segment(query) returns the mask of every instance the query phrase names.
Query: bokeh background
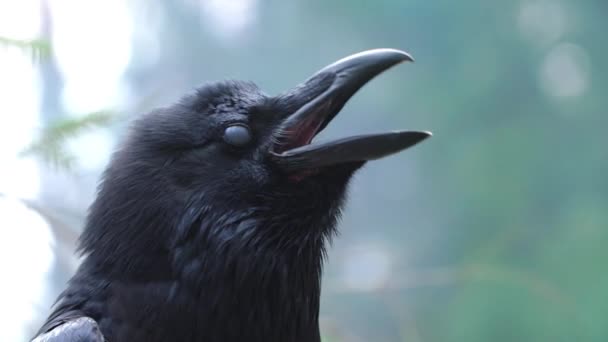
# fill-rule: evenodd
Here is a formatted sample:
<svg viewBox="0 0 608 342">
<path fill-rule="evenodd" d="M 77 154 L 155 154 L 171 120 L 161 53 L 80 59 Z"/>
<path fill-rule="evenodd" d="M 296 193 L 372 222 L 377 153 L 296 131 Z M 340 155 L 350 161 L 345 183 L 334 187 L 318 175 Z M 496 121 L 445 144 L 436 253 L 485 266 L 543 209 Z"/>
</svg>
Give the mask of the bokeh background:
<svg viewBox="0 0 608 342">
<path fill-rule="evenodd" d="M 72 252 L 101 172 L 131 117 L 173 101 L 202 82 L 228 78 L 254 80 L 271 95 L 293 86 L 323 66 L 349 54 L 371 48 L 390 47 L 406 50 L 416 58 L 416 63 L 398 66 L 374 80 L 353 98 L 321 138 L 396 128 L 432 130 L 435 137 L 398 156 L 371 163 L 357 175 L 341 226 L 341 234 L 332 247 L 324 276 L 321 321 L 324 341 L 484 342 L 489 341 L 608 341 L 608 113 L 608 38 L 608 1 L 600 0 L 429 1 L 425 0 L 180 0 L 176 1 L 140 0 L 0 0 L 0 273 L 0 341 L 25 341 L 34 333 L 79 262 Z"/>
</svg>

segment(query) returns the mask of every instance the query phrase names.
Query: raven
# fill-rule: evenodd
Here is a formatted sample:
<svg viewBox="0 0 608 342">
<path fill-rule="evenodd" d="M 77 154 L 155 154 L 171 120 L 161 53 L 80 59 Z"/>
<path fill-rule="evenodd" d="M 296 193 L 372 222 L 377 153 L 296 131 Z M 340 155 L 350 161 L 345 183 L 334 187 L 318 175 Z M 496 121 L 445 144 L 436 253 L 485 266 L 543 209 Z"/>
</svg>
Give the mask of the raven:
<svg viewBox="0 0 608 342">
<path fill-rule="evenodd" d="M 249 342 L 320 342 L 318 321 L 322 269 L 326 245 L 335 232 L 349 179 L 365 162 L 401 151 L 427 138 L 431 133 L 419 131 L 403 131 L 355 136 L 322 143 L 310 143 L 363 85 L 385 70 L 401 62 L 414 60 L 407 53 L 392 49 L 374 49 L 348 56 L 322 69 L 296 87 L 277 96 L 267 96 L 251 82 L 225 81 L 204 85 L 170 106 L 155 110 L 136 119 L 121 146 L 113 155 L 99 185 L 97 196 L 90 208 L 78 250 L 86 257 L 57 301 L 52 312 L 37 334 L 35 341 L 150 342 L 162 341 Z"/>
</svg>

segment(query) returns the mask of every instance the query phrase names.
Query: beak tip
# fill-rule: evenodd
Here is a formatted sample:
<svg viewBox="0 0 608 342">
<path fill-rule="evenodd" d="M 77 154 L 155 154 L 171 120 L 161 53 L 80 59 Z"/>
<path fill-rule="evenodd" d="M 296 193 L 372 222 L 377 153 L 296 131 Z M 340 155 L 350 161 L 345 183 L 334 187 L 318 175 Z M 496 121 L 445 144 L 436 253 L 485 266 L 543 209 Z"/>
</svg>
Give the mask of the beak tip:
<svg viewBox="0 0 608 342">
<path fill-rule="evenodd" d="M 423 139 L 428 138 L 433 136 L 433 133 L 429 131 L 417 131 L 419 130 L 413 131 L 409 131 L 403 130 L 405 131 L 395 131 L 399 134 L 405 134 L 412 135 L 412 134 Z"/>
<path fill-rule="evenodd" d="M 429 131 L 420 131 L 421 135 L 420 142 L 424 141 L 432 137 L 433 135 L 433 133 Z"/>
<path fill-rule="evenodd" d="M 409 53 L 402 50 L 395 49 L 391 48 L 380 48 L 378 49 L 368 50 L 368 53 L 376 54 L 380 54 L 388 56 L 391 56 L 399 62 L 396 63 L 403 62 L 415 62 L 415 60 L 413 56 Z"/>
<path fill-rule="evenodd" d="M 417 144 L 424 141 L 433 136 L 432 132 L 428 131 L 397 131 L 397 135 L 409 142 L 413 144 L 411 145 Z"/>
<path fill-rule="evenodd" d="M 385 59 L 389 61 L 391 60 L 394 62 L 391 64 L 398 64 L 402 62 L 416 62 L 412 55 L 407 52 L 398 49 L 390 48 L 379 48 L 365 51 L 360 54 L 374 55 Z"/>
<path fill-rule="evenodd" d="M 406 62 L 410 62 L 414 63 L 415 61 L 414 57 L 410 54 L 406 52 L 398 50 L 395 50 L 401 52 L 403 55 L 403 61 Z"/>
</svg>

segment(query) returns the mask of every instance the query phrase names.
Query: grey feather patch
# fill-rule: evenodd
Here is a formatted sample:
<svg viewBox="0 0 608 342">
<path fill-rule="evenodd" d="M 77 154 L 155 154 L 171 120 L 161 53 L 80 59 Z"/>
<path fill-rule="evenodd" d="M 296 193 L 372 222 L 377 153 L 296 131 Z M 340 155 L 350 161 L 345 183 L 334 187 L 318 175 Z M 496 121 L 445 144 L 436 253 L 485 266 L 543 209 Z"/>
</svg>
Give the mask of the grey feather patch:
<svg viewBox="0 0 608 342">
<path fill-rule="evenodd" d="M 104 342 L 105 340 L 96 322 L 92 319 L 88 317 L 82 317 L 65 322 L 50 331 L 35 338 L 32 342 L 60 342 L 58 341 L 67 342 Z"/>
</svg>

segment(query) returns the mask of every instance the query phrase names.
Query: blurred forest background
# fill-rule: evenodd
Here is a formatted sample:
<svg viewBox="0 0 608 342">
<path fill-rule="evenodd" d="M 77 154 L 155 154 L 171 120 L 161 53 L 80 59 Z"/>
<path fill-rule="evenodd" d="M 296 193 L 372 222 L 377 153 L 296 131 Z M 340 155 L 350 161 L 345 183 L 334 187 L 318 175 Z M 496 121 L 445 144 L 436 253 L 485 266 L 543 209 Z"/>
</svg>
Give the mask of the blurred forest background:
<svg viewBox="0 0 608 342">
<path fill-rule="evenodd" d="M 254 80 L 271 95 L 293 86 L 323 66 L 349 54 L 371 48 L 390 47 L 409 51 L 417 63 L 402 65 L 377 78 L 354 97 L 322 136 L 326 137 L 397 128 L 431 130 L 435 137 L 408 152 L 370 164 L 357 175 L 341 226 L 341 233 L 331 250 L 323 284 L 321 323 L 325 342 L 352 341 L 466 342 L 506 341 L 608 341 L 608 114 L 608 67 L 608 2 L 604 0 L 515 0 L 511 1 L 341 0 L 183 0 L 179 1 L 109 0 L 0 0 L 0 216 L 4 222 L 0 234 L 0 341 L 25 341 L 34 333 L 78 263 L 73 250 L 101 171 L 131 117 L 167 104 L 203 82 L 227 78 Z"/>
</svg>

